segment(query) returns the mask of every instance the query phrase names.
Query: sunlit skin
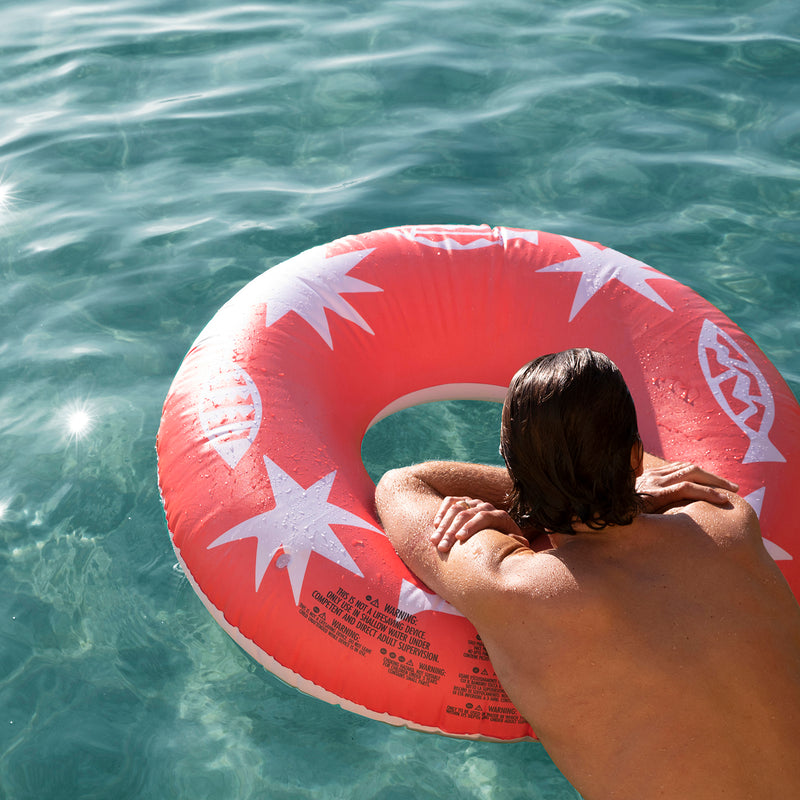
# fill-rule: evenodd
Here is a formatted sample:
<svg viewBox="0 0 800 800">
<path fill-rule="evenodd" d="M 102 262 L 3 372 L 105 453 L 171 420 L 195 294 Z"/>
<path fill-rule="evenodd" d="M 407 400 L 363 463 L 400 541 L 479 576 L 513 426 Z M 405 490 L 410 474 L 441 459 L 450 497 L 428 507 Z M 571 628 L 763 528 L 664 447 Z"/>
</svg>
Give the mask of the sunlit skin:
<svg viewBox="0 0 800 800">
<path fill-rule="evenodd" d="M 670 465 L 647 456 L 639 479 L 655 491 L 655 503 L 628 525 L 596 531 L 577 525 L 575 535 L 542 533 L 531 544 L 502 507 L 511 485 L 506 469 L 436 461 L 389 472 L 378 483 L 375 502 L 388 536 L 407 565 L 433 590 L 464 613 L 477 628 L 503 686 L 565 776 L 586 800 L 665 798 L 676 800 L 755 800 L 800 796 L 800 609 L 776 565 L 764 548 L 756 515 L 729 482 L 689 465 Z"/>
</svg>

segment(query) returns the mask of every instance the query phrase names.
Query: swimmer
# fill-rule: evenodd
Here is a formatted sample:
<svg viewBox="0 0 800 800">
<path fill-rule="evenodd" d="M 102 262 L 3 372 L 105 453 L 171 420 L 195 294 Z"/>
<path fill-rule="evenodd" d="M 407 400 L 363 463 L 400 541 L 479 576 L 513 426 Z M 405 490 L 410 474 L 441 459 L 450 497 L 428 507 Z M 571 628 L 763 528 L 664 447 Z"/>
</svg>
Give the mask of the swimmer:
<svg viewBox="0 0 800 800">
<path fill-rule="evenodd" d="M 800 797 L 800 607 L 763 544 L 756 514 L 731 483 L 692 464 L 671 464 L 643 452 L 632 399 L 618 368 L 602 354 L 583 349 L 542 356 L 521 369 L 511 382 L 503 408 L 501 450 L 507 468 L 448 462 L 430 462 L 387 472 L 376 488 L 376 507 L 387 534 L 403 560 L 419 578 L 468 617 L 481 636 L 503 688 L 532 727 L 557 766 L 585 800 L 673 798 L 677 800 L 734 800 Z"/>
</svg>

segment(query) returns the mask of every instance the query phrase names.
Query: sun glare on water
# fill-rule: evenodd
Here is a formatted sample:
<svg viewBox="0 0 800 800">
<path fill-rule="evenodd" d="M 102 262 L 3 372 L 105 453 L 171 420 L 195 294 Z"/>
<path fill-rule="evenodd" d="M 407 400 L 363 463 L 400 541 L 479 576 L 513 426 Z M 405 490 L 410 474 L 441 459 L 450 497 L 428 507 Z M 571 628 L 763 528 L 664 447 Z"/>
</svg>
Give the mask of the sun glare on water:
<svg viewBox="0 0 800 800">
<path fill-rule="evenodd" d="M 76 438 L 82 438 L 83 435 L 88 432 L 91 427 L 91 418 L 87 411 L 83 410 L 78 410 L 71 413 L 67 420 L 69 433 Z"/>
<path fill-rule="evenodd" d="M 0 221 L 11 209 L 14 202 L 14 185 L 8 181 L 4 177 L 0 177 Z"/>
<path fill-rule="evenodd" d="M 86 403 L 75 403 L 68 407 L 62 412 L 63 426 L 66 433 L 70 441 L 78 441 L 84 438 L 89 434 L 93 427 L 95 419 L 89 407 Z"/>
</svg>

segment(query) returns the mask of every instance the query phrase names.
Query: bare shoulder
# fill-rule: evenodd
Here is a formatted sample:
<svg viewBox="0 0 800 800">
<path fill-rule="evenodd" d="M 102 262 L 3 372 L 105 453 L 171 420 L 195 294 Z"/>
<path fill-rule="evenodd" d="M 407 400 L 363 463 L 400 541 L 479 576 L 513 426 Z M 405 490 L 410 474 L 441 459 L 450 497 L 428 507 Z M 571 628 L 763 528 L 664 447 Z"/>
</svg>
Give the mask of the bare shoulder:
<svg viewBox="0 0 800 800">
<path fill-rule="evenodd" d="M 761 545 L 762 541 L 759 521 L 756 512 L 748 502 L 737 494 L 727 491 L 728 501 L 725 505 L 717 505 L 702 501 L 689 503 L 683 506 L 671 509 L 665 513 L 671 515 L 686 515 L 698 525 L 713 539 L 722 546 L 745 545 Z"/>
<path fill-rule="evenodd" d="M 488 530 L 475 535 L 467 542 L 457 544 L 449 554 L 445 579 L 436 589 L 476 624 L 494 624 L 500 619 L 507 620 L 516 613 L 535 614 L 537 607 L 544 613 L 556 600 L 563 599 L 578 588 L 570 571 L 552 550 L 538 552 L 501 533 Z"/>
<path fill-rule="evenodd" d="M 517 537 L 490 527 L 476 532 L 464 541 L 459 541 L 446 552 L 441 552 L 432 541 L 436 513 L 445 496 L 464 494 L 485 499 L 494 504 L 499 503 L 508 491 L 508 472 L 495 467 L 447 462 L 428 462 L 388 472 L 379 482 L 375 493 L 376 509 L 388 538 L 403 561 L 428 587 L 457 608 L 475 623 L 507 621 L 510 613 L 532 605 L 538 607 L 538 598 L 552 597 L 559 580 L 559 574 L 569 574 L 562 562 L 547 552 L 537 552 Z"/>
</svg>

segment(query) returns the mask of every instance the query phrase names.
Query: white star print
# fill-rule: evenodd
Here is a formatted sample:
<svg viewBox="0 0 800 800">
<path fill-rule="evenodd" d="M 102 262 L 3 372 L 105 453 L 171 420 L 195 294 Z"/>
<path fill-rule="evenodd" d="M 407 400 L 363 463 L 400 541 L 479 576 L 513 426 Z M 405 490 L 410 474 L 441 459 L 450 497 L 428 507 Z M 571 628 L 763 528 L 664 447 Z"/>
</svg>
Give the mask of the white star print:
<svg viewBox="0 0 800 800">
<path fill-rule="evenodd" d="M 782 560 L 793 560 L 792 555 L 775 543 L 763 537 L 763 540 L 766 550 L 775 561 Z M 743 497 L 753 508 L 759 518 L 760 518 L 766 487 L 762 487 Z"/>
<path fill-rule="evenodd" d="M 251 282 L 256 290 L 266 297 L 266 326 L 269 327 L 290 311 L 294 311 L 312 327 L 333 350 L 332 338 L 326 314 L 326 308 L 356 324 L 372 335 L 372 329 L 355 309 L 341 295 L 345 293 L 380 292 L 384 290 L 347 274 L 354 267 L 365 257 L 373 252 L 374 248 L 349 252 L 326 258 L 324 246 L 314 248 L 273 267 Z"/>
<path fill-rule="evenodd" d="M 456 616 L 464 616 L 456 608 L 436 594 L 426 592 L 403 578 L 401 585 L 397 607 L 399 611 L 409 614 L 416 614 L 428 611 L 435 611 Z"/>
<path fill-rule="evenodd" d="M 569 237 L 564 237 L 575 247 L 579 255 L 573 258 L 539 269 L 538 272 L 580 272 L 581 276 L 569 318 L 570 322 L 594 294 L 613 279 L 616 279 L 646 298 L 671 311 L 673 310 L 663 299 L 646 281 L 654 278 L 675 280 L 657 272 L 642 262 L 609 248 L 601 249 L 587 242 Z"/>
<path fill-rule="evenodd" d="M 503 228 L 492 230 L 482 226 L 426 226 L 414 227 L 407 231 L 402 231 L 402 235 L 409 240 L 432 248 L 454 250 L 470 250 L 504 245 L 519 239 L 534 244 L 538 244 L 538 231 L 514 230 Z M 465 242 L 461 242 L 451 236 L 470 236 L 475 237 Z M 446 237 L 440 240 L 430 239 L 431 235 L 441 235 Z M 499 236 L 495 239 L 489 238 L 494 232 Z"/>
<path fill-rule="evenodd" d="M 286 568 L 297 605 L 311 552 L 316 552 L 360 577 L 364 575 L 330 527 L 334 524 L 349 525 L 382 533 L 381 531 L 351 512 L 329 503 L 328 498 L 336 473 L 331 472 L 305 490 L 293 478 L 265 456 L 264 460 L 276 504 L 274 508 L 235 526 L 208 545 L 208 549 L 232 542 L 256 537 L 255 588 L 257 592 L 269 565 L 277 550 L 282 549 L 287 561 Z"/>
<path fill-rule="evenodd" d="M 499 230 L 501 238 L 506 244 L 516 240 L 522 240 L 535 245 L 539 244 L 539 231 L 516 230 L 512 230 L 500 227 Z"/>
</svg>

